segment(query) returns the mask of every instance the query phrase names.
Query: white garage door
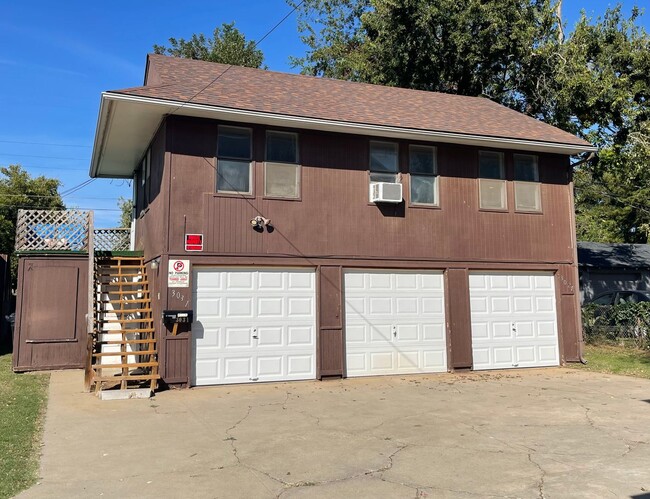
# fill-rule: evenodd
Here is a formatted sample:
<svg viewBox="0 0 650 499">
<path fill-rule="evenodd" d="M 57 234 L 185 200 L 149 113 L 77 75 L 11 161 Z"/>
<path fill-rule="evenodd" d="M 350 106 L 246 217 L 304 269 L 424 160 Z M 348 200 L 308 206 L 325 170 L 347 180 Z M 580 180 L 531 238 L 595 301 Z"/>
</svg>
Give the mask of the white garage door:
<svg viewBox="0 0 650 499">
<path fill-rule="evenodd" d="M 440 372 L 447 371 L 443 274 L 439 273 L 384 271 L 346 271 L 344 279 L 346 354 L 347 376 Z"/>
<path fill-rule="evenodd" d="M 559 364 L 559 355 L 555 299 L 554 276 L 549 273 L 472 273 L 469 277 L 471 312 L 473 370 L 497 369 L 529 367 L 555 366 Z"/>
<path fill-rule="evenodd" d="M 315 379 L 315 275 L 313 270 L 287 269 L 247 269 L 199 268 L 194 271 L 194 290 L 193 297 L 195 320 L 192 328 L 193 346 L 193 385 L 206 385 L 270 381 Z"/>
</svg>

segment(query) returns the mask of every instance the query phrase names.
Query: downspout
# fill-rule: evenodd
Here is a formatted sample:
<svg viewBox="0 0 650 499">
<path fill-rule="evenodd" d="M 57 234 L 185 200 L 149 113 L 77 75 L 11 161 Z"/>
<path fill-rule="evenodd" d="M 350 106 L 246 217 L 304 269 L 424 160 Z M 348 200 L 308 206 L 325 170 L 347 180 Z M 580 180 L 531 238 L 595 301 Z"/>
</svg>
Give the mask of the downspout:
<svg viewBox="0 0 650 499">
<path fill-rule="evenodd" d="M 572 171 L 574 167 L 575 167 L 588 162 L 596 158 L 597 156 L 596 152 L 591 152 L 587 157 L 571 165 Z M 584 358 L 582 345 L 584 344 L 584 340 L 583 335 L 581 330 L 581 345 L 579 349 L 579 362 L 584 365 L 587 365 L 587 360 Z M 571 180 L 571 203 L 573 216 L 574 226 L 575 228 L 575 210 L 573 190 L 573 180 Z M 574 231 L 574 239 L 576 254 L 576 265 L 577 263 L 577 241 L 575 235 L 575 229 Z M 582 321 L 580 321 L 580 325 L 582 326 Z"/>
</svg>

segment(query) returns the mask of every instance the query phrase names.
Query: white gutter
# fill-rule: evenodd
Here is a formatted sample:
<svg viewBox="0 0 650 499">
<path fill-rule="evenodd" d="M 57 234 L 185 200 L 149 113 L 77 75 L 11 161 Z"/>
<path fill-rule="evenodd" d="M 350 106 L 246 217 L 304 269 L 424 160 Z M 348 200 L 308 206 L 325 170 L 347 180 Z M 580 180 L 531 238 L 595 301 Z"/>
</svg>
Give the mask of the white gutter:
<svg viewBox="0 0 650 499">
<path fill-rule="evenodd" d="M 313 118 L 231 108 L 190 102 L 186 103 L 171 100 L 104 92 L 101 99 L 100 114 L 95 140 L 91 171 L 91 176 L 96 175 L 103 151 L 104 136 L 100 134 L 100 128 L 110 129 L 110 124 L 103 120 L 105 102 L 119 102 L 143 104 L 161 107 L 161 118 L 170 113 L 189 116 L 208 117 L 218 119 L 296 128 L 303 128 L 335 132 L 429 141 L 506 149 L 512 149 L 572 155 L 587 152 L 597 151 L 596 147 L 589 145 L 581 146 L 574 144 L 550 142 L 438 131 L 379 125 Z M 107 121 L 110 116 L 108 112 Z"/>
</svg>

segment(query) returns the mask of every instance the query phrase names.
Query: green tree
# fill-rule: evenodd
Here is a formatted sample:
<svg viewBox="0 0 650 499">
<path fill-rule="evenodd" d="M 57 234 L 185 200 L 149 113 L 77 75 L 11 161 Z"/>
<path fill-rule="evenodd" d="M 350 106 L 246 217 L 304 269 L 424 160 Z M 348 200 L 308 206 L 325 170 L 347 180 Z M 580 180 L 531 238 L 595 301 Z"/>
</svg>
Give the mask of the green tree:
<svg viewBox="0 0 650 499">
<path fill-rule="evenodd" d="M 133 214 L 134 205 L 132 200 L 121 197 L 118 200 L 118 206 L 121 212 L 120 217 L 120 227 L 126 228 L 130 228 Z"/>
<path fill-rule="evenodd" d="M 584 14 L 567 36 L 561 18 L 561 2 L 555 0 L 333 0 L 306 0 L 299 8 L 299 29 L 308 48 L 306 56 L 292 60 L 306 74 L 410 88 L 476 96 L 481 95 L 585 138 L 600 148 L 600 161 L 581 165 L 575 176 L 578 237 L 598 241 L 646 242 L 649 233 L 650 189 L 649 159 L 650 37 L 637 23 L 642 11 L 634 7 L 629 18 L 624 18 L 620 5 L 607 9 L 601 17 L 590 18 Z M 298 1 L 287 0 L 295 7 Z"/>
<path fill-rule="evenodd" d="M 12 284 L 14 289 L 17 281 L 17 259 L 14 254 L 16 223 L 19 209 L 61 209 L 66 208 L 58 191 L 61 184 L 59 180 L 48 178 L 44 176 L 32 177 L 19 165 L 11 165 L 0 168 L 0 218 L 0 253 L 11 255 L 10 261 Z"/>
<path fill-rule="evenodd" d="M 159 54 L 164 54 L 176 57 L 201 60 L 219 63 L 258 68 L 262 67 L 264 57 L 262 51 L 257 49 L 255 41 L 247 41 L 244 35 L 236 28 L 234 23 L 224 23 L 213 31 L 213 38 L 208 38 L 203 34 L 193 34 L 190 40 L 169 38 L 170 46 L 154 45 L 154 53 Z"/>
</svg>

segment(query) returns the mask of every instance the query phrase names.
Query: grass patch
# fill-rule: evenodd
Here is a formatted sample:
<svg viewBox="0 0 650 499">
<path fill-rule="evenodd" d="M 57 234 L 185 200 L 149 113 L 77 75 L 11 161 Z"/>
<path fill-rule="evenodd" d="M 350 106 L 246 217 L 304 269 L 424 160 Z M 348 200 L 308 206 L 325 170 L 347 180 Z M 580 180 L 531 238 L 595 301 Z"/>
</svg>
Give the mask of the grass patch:
<svg viewBox="0 0 650 499">
<path fill-rule="evenodd" d="M 38 477 L 38 470 L 42 424 L 47 396 L 49 374 L 14 374 L 11 369 L 11 354 L 0 355 L 0 498 L 9 498 L 35 483 Z"/>
<path fill-rule="evenodd" d="M 587 365 L 575 364 L 571 364 L 571 367 L 591 371 L 632 376 L 650 378 L 650 351 L 634 348 L 609 345 L 589 345 L 585 345 L 584 356 L 587 361 Z"/>
</svg>

